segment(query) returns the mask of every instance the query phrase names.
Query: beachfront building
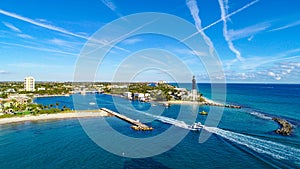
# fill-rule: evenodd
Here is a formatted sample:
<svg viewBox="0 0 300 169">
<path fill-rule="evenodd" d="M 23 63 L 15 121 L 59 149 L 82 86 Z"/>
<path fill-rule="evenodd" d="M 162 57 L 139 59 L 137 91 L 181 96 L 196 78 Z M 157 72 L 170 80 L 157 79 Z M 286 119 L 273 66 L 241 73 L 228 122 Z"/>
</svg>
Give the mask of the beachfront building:
<svg viewBox="0 0 300 169">
<path fill-rule="evenodd" d="M 124 92 L 124 94 L 123 94 L 125 98 L 132 100 L 132 92 Z"/>
<path fill-rule="evenodd" d="M 35 91 L 35 79 L 33 77 L 29 76 L 30 77 L 25 77 L 24 82 L 24 87 L 25 91 Z"/>
<path fill-rule="evenodd" d="M 161 80 L 156 83 L 160 85 L 162 84 L 166 84 L 167 82 L 163 80 Z"/>
</svg>

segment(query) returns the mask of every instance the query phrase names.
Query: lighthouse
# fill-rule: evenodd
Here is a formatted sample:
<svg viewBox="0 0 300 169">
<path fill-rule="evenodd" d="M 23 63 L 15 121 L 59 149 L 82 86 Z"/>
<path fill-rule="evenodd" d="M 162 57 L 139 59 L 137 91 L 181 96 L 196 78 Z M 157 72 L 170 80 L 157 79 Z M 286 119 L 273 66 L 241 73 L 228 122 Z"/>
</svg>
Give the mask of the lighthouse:
<svg viewBox="0 0 300 169">
<path fill-rule="evenodd" d="M 191 90 L 192 94 L 192 101 L 196 101 L 197 95 L 196 83 L 195 76 L 193 76 L 192 83 L 192 92 Z"/>
</svg>

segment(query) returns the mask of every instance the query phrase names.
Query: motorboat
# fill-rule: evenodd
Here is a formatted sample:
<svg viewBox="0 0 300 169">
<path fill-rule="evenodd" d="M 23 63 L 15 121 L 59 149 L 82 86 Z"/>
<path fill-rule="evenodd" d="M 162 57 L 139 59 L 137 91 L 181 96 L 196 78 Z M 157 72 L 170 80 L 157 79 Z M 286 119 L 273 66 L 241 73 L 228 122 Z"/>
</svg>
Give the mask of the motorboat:
<svg viewBox="0 0 300 169">
<path fill-rule="evenodd" d="M 203 126 L 203 125 L 199 122 L 197 122 L 195 123 L 189 127 L 193 130 L 198 130 L 204 127 Z"/>
<path fill-rule="evenodd" d="M 163 103 L 163 106 L 167 108 L 171 106 L 170 103 Z"/>
<path fill-rule="evenodd" d="M 207 115 L 209 113 L 207 112 L 203 110 L 204 111 L 198 112 L 202 115 Z"/>
</svg>

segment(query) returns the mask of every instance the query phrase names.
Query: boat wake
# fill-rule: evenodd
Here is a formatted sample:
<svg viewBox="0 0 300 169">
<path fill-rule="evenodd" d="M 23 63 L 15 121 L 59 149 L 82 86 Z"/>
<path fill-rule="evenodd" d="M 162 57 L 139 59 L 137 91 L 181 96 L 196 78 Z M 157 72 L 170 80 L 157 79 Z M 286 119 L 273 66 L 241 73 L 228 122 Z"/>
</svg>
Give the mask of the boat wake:
<svg viewBox="0 0 300 169">
<path fill-rule="evenodd" d="M 272 117 L 266 115 L 258 112 L 252 111 L 248 112 L 252 115 L 253 115 L 262 119 L 268 120 L 272 120 Z"/>
<path fill-rule="evenodd" d="M 257 138 L 238 133 L 214 127 L 210 127 L 204 126 L 202 124 L 202 128 L 207 131 L 222 137 L 234 143 L 245 146 L 250 149 L 258 153 L 266 154 L 274 158 L 278 159 L 289 160 L 297 162 L 300 162 L 300 149 L 274 142 Z M 150 116 L 162 122 L 174 125 L 178 127 L 179 127 L 190 130 L 199 130 L 197 129 L 192 128 L 192 125 L 189 125 L 182 121 L 177 120 L 172 118 L 162 116 L 158 116 L 146 113 L 144 113 L 145 115 Z"/>
<path fill-rule="evenodd" d="M 247 147 L 255 151 L 256 152 L 266 154 L 271 156 L 274 158 L 279 159 L 290 160 L 300 162 L 300 149 L 299 149 L 285 145 L 278 143 L 249 136 L 242 134 L 229 131 L 218 128 L 212 127 L 204 127 L 205 130 L 209 132 L 213 133 L 233 142 Z"/>
<path fill-rule="evenodd" d="M 194 130 L 190 127 L 192 126 L 187 124 L 183 121 L 180 121 L 172 118 L 161 116 L 151 114 L 143 112 L 139 112 L 145 115 L 149 116 L 164 123 L 171 124 L 178 127 L 190 130 Z"/>
</svg>

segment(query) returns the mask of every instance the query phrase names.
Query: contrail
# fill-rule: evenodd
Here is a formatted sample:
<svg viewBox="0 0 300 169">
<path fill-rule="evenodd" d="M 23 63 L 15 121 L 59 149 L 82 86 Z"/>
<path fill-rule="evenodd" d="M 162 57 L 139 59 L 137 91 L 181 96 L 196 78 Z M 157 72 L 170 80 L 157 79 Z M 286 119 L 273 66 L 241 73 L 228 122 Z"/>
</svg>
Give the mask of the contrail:
<svg viewBox="0 0 300 169">
<path fill-rule="evenodd" d="M 225 20 L 226 19 L 242 11 L 258 2 L 260 0 L 256 0 L 252 2 L 233 12 L 225 16 Z M 223 18 L 220 18 L 220 19 L 203 28 L 202 27 L 202 31 L 203 31 L 223 21 Z M 186 38 L 180 41 L 182 42 L 198 34 L 200 32 L 196 32 L 192 34 Z"/>
<path fill-rule="evenodd" d="M 298 26 L 300 24 L 300 20 L 299 20 L 295 22 L 281 27 L 273 29 L 268 32 L 271 32 L 281 30 L 296 26 Z"/>
<path fill-rule="evenodd" d="M 214 51 L 214 49 L 212 41 L 210 39 L 204 32 L 201 25 L 201 20 L 199 16 L 199 9 L 198 9 L 196 0 L 187 0 L 186 3 L 192 15 L 195 22 L 195 25 L 198 31 L 197 33 L 200 33 L 204 39 L 204 40 L 209 47 L 210 52 L 211 56 Z"/>
<path fill-rule="evenodd" d="M 225 10 L 224 3 L 225 1 L 225 6 L 228 6 L 228 1 L 218 0 L 220 7 L 221 13 L 221 17 L 223 21 L 223 35 L 228 44 L 229 49 L 234 53 L 235 53 L 236 57 L 239 61 L 242 61 L 243 59 L 239 50 L 236 49 L 232 41 L 228 35 L 227 24 L 227 19 L 225 18 L 227 14 Z"/>
<path fill-rule="evenodd" d="M 34 20 L 17 14 L 5 11 L 1 9 L 0 10 L 0 14 L 2 14 L 16 19 L 35 25 L 44 28 L 54 31 L 69 35 L 83 39 L 88 40 L 90 40 L 89 37 L 88 37 L 73 33 L 62 28 L 47 24 L 38 22 Z M 120 50 L 128 52 L 128 50 L 115 46 L 111 46 L 113 47 Z M 93 39 L 93 41 L 100 43 L 104 45 L 107 45 L 107 43 L 97 40 L 97 41 Z"/>
<path fill-rule="evenodd" d="M 124 17 L 123 16 L 119 11 L 118 13 L 117 7 L 113 1 L 111 0 L 101 0 L 102 3 L 112 11 L 123 20 L 125 21 L 129 21 Z"/>
<path fill-rule="evenodd" d="M 25 22 L 30 23 L 37 26 L 45 28 L 50 30 L 55 31 L 69 35 L 84 39 L 88 39 L 87 37 L 70 32 L 62 28 L 57 27 L 52 25 L 41 23 L 26 17 L 22 16 L 12 13 L 5 11 L 0 9 L 0 13 L 7 16 L 20 20 L 21 20 Z"/>
<path fill-rule="evenodd" d="M 58 50 L 48 49 L 49 48 L 36 47 L 19 44 L 13 43 L 4 42 L 0 42 L 0 44 L 11 46 L 13 46 L 25 48 L 37 50 L 42 51 L 56 53 L 67 55 L 78 56 L 78 54 L 74 53 L 66 52 Z"/>
</svg>

